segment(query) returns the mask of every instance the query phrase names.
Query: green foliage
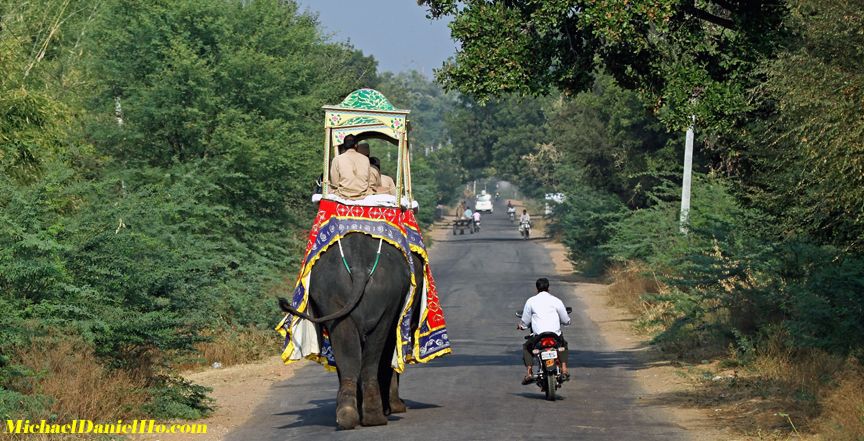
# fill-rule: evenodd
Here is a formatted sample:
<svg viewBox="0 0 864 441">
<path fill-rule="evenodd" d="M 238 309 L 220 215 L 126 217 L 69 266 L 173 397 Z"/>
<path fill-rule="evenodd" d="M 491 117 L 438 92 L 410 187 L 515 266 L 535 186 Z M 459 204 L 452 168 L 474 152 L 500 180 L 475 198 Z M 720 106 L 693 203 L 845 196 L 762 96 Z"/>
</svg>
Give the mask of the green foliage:
<svg viewBox="0 0 864 441">
<path fill-rule="evenodd" d="M 0 66 L 6 74 L 0 81 L 0 210 L 0 413 L 22 415 L 50 403 L 50 397 L 36 397 L 16 388 L 29 374 L 16 368 L 12 355 L 32 339 L 58 329 L 84 339 L 107 366 L 147 374 L 151 401 L 145 410 L 158 417 L 199 417 L 207 411 L 206 391 L 171 376 L 173 361 L 188 354 L 213 329 L 228 326 L 271 326 L 278 316 L 270 292 L 281 284 L 285 274 L 294 274 L 312 213 L 308 198 L 320 165 L 321 104 L 337 102 L 352 90 L 376 83 L 375 61 L 349 46 L 327 42 L 314 17 L 299 13 L 295 2 L 274 0 L 212 2 L 200 0 L 161 2 L 36 2 L 0 1 Z M 435 199 L 432 168 L 419 164 L 417 192 L 432 213 Z"/>
<path fill-rule="evenodd" d="M 576 169 L 581 175 L 581 179 L 599 191 L 616 195 L 631 208 L 644 207 L 651 203 L 646 194 L 666 175 L 676 176 L 678 154 L 675 147 L 681 147 L 656 119 L 645 110 L 644 104 L 635 92 L 622 89 L 609 75 L 599 75 L 591 90 L 556 102 L 549 113 L 549 132 L 552 143 L 559 151 L 562 156 L 558 180 L 562 182 L 570 180 L 566 175 Z"/>
<path fill-rule="evenodd" d="M 160 377 L 158 385 L 152 387 L 150 393 L 156 398 L 145 406 L 145 411 L 155 418 L 170 418 L 199 419 L 213 411 L 212 400 L 206 396 L 211 389 L 206 387 L 194 384 L 180 377 Z"/>
<path fill-rule="evenodd" d="M 860 290 L 864 280 L 861 270 L 862 261 L 859 257 L 845 256 L 833 247 L 792 240 L 783 242 L 772 240 L 768 226 L 773 222 L 772 218 L 755 210 L 743 207 L 732 195 L 728 183 L 715 177 L 701 177 L 694 182 L 693 207 L 687 236 L 678 233 L 677 203 L 672 192 L 652 207 L 632 212 L 610 226 L 613 233 L 605 247 L 615 260 L 644 262 L 650 272 L 670 288 L 649 300 L 668 302 L 672 308 L 669 312 L 672 324 L 658 340 L 680 339 L 684 330 L 707 330 L 717 327 L 737 340 L 758 335 L 760 331 L 779 323 L 788 331 L 791 346 L 816 348 L 847 354 L 864 344 L 864 322 Z"/>
<path fill-rule="evenodd" d="M 610 238 L 611 232 L 609 226 L 625 214 L 626 208 L 619 199 L 612 195 L 598 191 L 580 181 L 566 193 L 567 198 L 563 204 L 555 209 L 555 220 L 550 229 L 552 234 L 561 233 L 562 241 L 569 251 L 569 257 L 584 274 L 591 276 L 601 275 L 605 270 L 609 262 L 609 254 L 602 246 L 607 243 Z"/>
<path fill-rule="evenodd" d="M 712 126 L 731 122 L 741 112 L 748 109 L 746 91 L 759 78 L 754 73 L 759 61 L 772 55 L 785 34 L 782 22 L 786 9 L 785 1 L 736 2 L 720 1 L 683 2 L 676 0 L 597 1 L 593 0 L 512 1 L 508 0 L 485 1 L 422 0 L 433 17 L 452 16 L 451 31 L 461 48 L 453 61 L 437 73 L 445 86 L 484 99 L 507 93 L 542 94 L 557 88 L 571 93 L 589 89 L 594 81 L 594 66 L 599 62 L 621 83 L 645 94 L 669 127 L 685 128 L 692 113 Z"/>
<path fill-rule="evenodd" d="M 864 121 L 861 117 L 864 112 L 864 37 L 861 32 L 864 15 L 860 4 L 854 2 L 797 0 L 792 2 L 792 17 L 789 24 L 798 34 L 776 58 L 762 67 L 767 79 L 758 91 L 757 98 L 766 105 L 771 105 L 776 112 L 760 124 L 751 125 L 756 137 L 765 141 L 753 143 L 747 153 L 754 169 L 753 177 L 743 183 L 754 201 L 773 213 L 780 213 L 784 229 L 812 236 L 841 248 L 850 248 L 858 252 L 864 251 L 864 214 L 860 203 L 864 186 Z"/>
<path fill-rule="evenodd" d="M 510 97 L 485 103 L 481 103 L 466 97 L 461 97 L 458 108 L 447 117 L 447 125 L 456 155 L 462 166 L 470 172 L 469 177 L 473 179 L 481 176 L 495 176 L 519 184 L 528 194 L 538 194 L 541 189 L 537 187 L 529 169 L 524 165 L 523 157 L 536 152 L 537 144 L 546 138 L 546 114 L 544 110 L 544 99 L 521 99 Z"/>
<path fill-rule="evenodd" d="M 413 71 L 396 74 L 386 72 L 381 75 L 377 88 L 393 102 L 411 110 L 410 119 L 412 123 L 410 135 L 413 147 L 415 151 L 433 148 L 441 148 L 450 143 L 444 117 L 455 109 L 457 99 L 454 93 L 447 93 L 436 83 L 427 79 L 421 72 Z"/>
<path fill-rule="evenodd" d="M 434 207 L 439 203 L 448 203 L 456 197 L 458 188 L 467 178 L 450 143 L 450 134 L 447 117 L 456 107 L 456 98 L 453 93 L 447 93 L 439 86 L 416 71 L 397 74 L 387 73 L 382 74 L 377 88 L 398 107 L 410 108 L 412 165 L 412 182 L 415 198 L 421 205 L 419 217 L 422 223 L 429 224 L 434 220 Z M 382 159 L 383 170 L 395 170 L 395 165 L 381 157 L 389 150 L 391 157 L 395 158 L 395 149 L 390 149 L 380 144 L 374 153 Z"/>
<path fill-rule="evenodd" d="M 563 191 L 568 199 L 555 213 L 553 230 L 559 232 L 584 271 L 596 271 L 610 261 L 640 261 L 666 288 L 647 300 L 671 306 L 660 318 L 667 330 L 658 338 L 673 342 L 715 333 L 751 352 L 761 333 L 782 328 L 791 346 L 817 348 L 842 353 L 859 353 L 864 339 L 861 290 L 862 234 L 862 109 L 864 85 L 861 29 L 864 18 L 860 4 L 846 1 L 786 0 L 755 2 L 701 1 L 481 1 L 423 0 L 432 17 L 453 16 L 451 28 L 461 47 L 454 61 L 437 73 L 443 84 L 492 105 L 486 108 L 465 97 L 452 132 L 454 139 L 465 140 L 461 158 L 467 168 L 492 172 L 505 167 L 491 147 L 502 142 L 496 136 L 509 122 L 494 118 L 511 94 L 564 94 L 545 107 L 545 130 L 533 132 L 533 143 L 508 146 L 529 172 L 519 175 L 519 183 Z M 692 206 L 686 235 L 679 232 L 681 129 L 690 125 L 694 115 L 697 138 Z"/>
</svg>

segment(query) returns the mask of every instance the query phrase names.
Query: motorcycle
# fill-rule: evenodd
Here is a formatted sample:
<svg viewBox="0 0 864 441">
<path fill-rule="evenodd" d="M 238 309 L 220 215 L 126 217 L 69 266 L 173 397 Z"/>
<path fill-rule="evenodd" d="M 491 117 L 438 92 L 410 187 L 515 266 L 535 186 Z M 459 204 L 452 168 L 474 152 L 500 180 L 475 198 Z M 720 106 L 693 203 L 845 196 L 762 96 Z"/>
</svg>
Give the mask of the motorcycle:
<svg viewBox="0 0 864 441">
<path fill-rule="evenodd" d="M 568 380 L 564 377 L 559 356 L 559 352 L 565 350 L 561 337 L 553 332 L 547 332 L 535 336 L 532 332 L 524 338 L 527 340 L 533 338 L 535 341 L 534 346 L 531 351 L 533 358 L 534 365 L 532 369 L 535 372 L 534 377 L 534 381 L 545 394 L 546 400 L 552 401 L 556 401 L 556 391 Z M 572 312 L 572 307 L 566 307 L 568 314 Z M 516 316 L 521 318 L 521 313 L 517 311 Z"/>
<path fill-rule="evenodd" d="M 475 232 L 479 233 L 480 231 L 480 221 L 474 221 L 473 226 L 473 232 Z"/>
<path fill-rule="evenodd" d="M 529 221 L 523 221 L 520 223 L 519 230 L 520 234 L 523 238 L 524 239 L 529 239 L 531 227 L 531 225 Z"/>
<path fill-rule="evenodd" d="M 508 210 L 508 214 L 511 224 L 515 222 L 515 209 L 511 209 L 513 210 Z"/>
</svg>

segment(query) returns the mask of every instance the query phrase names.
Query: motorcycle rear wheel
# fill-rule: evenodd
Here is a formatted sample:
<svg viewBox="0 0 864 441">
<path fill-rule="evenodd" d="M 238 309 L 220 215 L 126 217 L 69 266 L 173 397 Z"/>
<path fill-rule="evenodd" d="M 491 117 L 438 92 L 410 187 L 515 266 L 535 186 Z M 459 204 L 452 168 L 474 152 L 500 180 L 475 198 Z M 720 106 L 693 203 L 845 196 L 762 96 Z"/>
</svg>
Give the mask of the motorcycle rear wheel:
<svg viewBox="0 0 864 441">
<path fill-rule="evenodd" d="M 557 381 L 554 374 L 555 373 L 547 372 L 545 376 L 546 387 L 545 388 L 545 394 L 546 400 L 551 401 L 556 401 L 556 391 Z"/>
</svg>

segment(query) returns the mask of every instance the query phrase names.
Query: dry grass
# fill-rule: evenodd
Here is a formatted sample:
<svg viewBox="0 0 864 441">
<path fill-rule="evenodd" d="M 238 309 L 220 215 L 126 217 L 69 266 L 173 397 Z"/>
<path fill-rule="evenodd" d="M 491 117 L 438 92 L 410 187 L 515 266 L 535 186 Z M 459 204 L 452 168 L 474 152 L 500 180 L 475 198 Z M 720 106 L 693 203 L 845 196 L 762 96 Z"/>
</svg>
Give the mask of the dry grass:
<svg viewBox="0 0 864 441">
<path fill-rule="evenodd" d="M 780 331 L 760 340 L 752 353 L 742 355 L 736 350 L 725 350 L 729 338 L 716 331 L 685 329 L 660 345 L 662 349 L 678 359 L 695 361 L 697 365 L 689 369 L 696 386 L 692 393 L 666 397 L 668 401 L 710 409 L 717 420 L 749 439 L 767 440 L 796 439 L 818 439 L 834 441 L 864 441 L 864 369 L 857 362 L 821 351 L 789 348 L 788 337 Z M 626 309 L 638 317 L 637 331 L 655 335 L 665 330 L 670 323 L 670 305 L 645 301 L 643 295 L 647 293 L 663 293 L 664 286 L 646 275 L 642 268 L 633 265 L 611 270 L 612 283 L 607 292 L 610 304 Z M 710 322 L 729 323 L 729 313 L 718 312 L 705 319 Z M 696 360 L 716 360 L 707 364 Z"/>
<path fill-rule="evenodd" d="M 181 364 L 180 368 L 191 368 L 203 366 L 210 366 L 217 361 L 223 366 L 227 366 L 251 362 L 280 353 L 280 340 L 274 331 L 268 329 L 264 330 L 255 328 L 230 328 L 218 331 L 211 335 L 209 341 L 196 345 L 197 352 L 196 358 Z"/>
<path fill-rule="evenodd" d="M 843 370 L 846 363 L 844 358 L 817 350 L 795 350 L 790 348 L 784 343 L 786 335 L 778 332 L 773 334 L 764 340 L 759 346 L 758 355 L 752 364 L 751 369 L 762 378 L 781 384 L 784 390 L 801 398 L 801 401 L 807 401 L 815 404 L 822 391 L 831 386 L 834 380 Z M 818 408 L 812 408 L 812 413 L 818 412 Z"/>
<path fill-rule="evenodd" d="M 609 272 L 613 282 L 609 285 L 607 292 L 611 305 L 623 308 L 634 314 L 642 316 L 649 312 L 654 307 L 647 302 L 643 300 L 643 295 L 658 293 L 661 287 L 656 280 L 650 279 L 645 276 L 644 269 L 636 265 L 630 265 L 625 267 L 618 267 L 614 268 Z"/>
<path fill-rule="evenodd" d="M 35 339 L 30 346 L 19 351 L 15 356 L 17 363 L 32 371 L 35 375 L 24 379 L 17 389 L 32 395 L 44 395 L 52 398 L 46 415 L 33 415 L 32 418 L 52 418 L 62 422 L 80 418 L 98 421 L 110 421 L 118 419 L 130 419 L 141 415 L 141 407 L 148 399 L 143 376 L 133 374 L 125 371 L 108 369 L 101 364 L 87 345 L 79 340 L 68 337 L 58 338 Z"/>
<path fill-rule="evenodd" d="M 825 440 L 838 441 L 859 441 L 864 440 L 864 370 L 856 360 L 849 360 L 840 376 L 841 380 L 835 388 L 826 394 L 823 404 L 824 408 L 822 416 L 818 425 L 819 431 Z"/>
<path fill-rule="evenodd" d="M 691 369 L 690 373 L 697 387 L 691 393 L 668 398 L 679 403 L 709 409 L 721 424 L 750 439 L 765 440 L 814 439 L 852 441 L 864 441 L 864 376 L 860 367 L 852 361 L 822 351 L 793 349 L 784 344 L 785 338 L 781 333 L 776 333 L 761 342 L 751 360 L 740 360 L 734 351 L 726 358 Z"/>
</svg>

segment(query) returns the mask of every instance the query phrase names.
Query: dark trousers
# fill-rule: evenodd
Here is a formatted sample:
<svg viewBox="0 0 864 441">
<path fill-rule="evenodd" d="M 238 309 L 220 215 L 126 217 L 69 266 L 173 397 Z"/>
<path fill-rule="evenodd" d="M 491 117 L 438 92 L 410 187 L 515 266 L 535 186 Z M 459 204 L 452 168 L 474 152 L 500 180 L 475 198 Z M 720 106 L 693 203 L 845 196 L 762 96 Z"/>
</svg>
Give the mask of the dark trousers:
<svg viewBox="0 0 864 441">
<path fill-rule="evenodd" d="M 535 335 L 528 339 L 527 338 L 523 346 L 523 361 L 526 366 L 532 366 L 534 358 L 532 351 L 535 345 L 539 339 L 537 335 Z M 559 337 L 559 341 L 564 350 L 558 352 L 559 360 L 563 363 L 567 363 L 568 358 L 568 344 L 563 337 Z"/>
</svg>

